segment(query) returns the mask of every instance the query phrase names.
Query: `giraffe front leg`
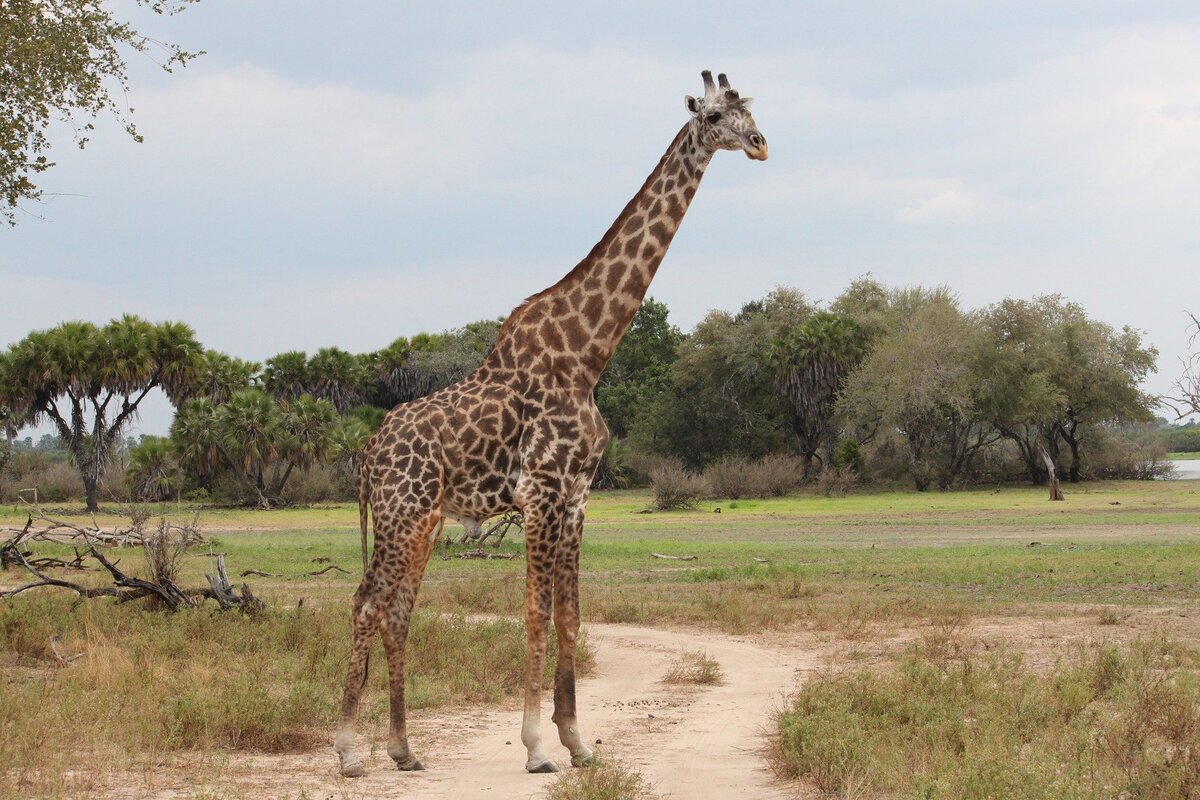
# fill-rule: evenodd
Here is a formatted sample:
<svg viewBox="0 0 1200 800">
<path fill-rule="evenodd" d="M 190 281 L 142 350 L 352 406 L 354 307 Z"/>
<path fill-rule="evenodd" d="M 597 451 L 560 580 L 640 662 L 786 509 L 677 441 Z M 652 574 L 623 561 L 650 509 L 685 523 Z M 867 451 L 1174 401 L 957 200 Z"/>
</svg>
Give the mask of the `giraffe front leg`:
<svg viewBox="0 0 1200 800">
<path fill-rule="evenodd" d="M 580 619 L 578 583 L 579 536 L 582 529 L 582 508 L 571 516 L 556 558 L 554 582 L 554 619 L 558 640 L 558 661 L 555 674 L 554 714 L 552 718 L 558 727 L 560 742 L 570 751 L 572 765 L 578 767 L 594 763 L 593 753 L 584 743 L 579 728 L 576 709 L 575 678 L 575 658 Z"/>
<path fill-rule="evenodd" d="M 553 594 L 553 575 L 554 557 L 561 520 L 561 512 L 557 509 L 544 507 L 536 510 L 526 507 L 526 533 L 527 590 L 526 609 L 527 655 L 524 710 L 521 737 L 527 751 L 526 770 L 531 773 L 558 772 L 557 766 L 544 753 L 541 742 L 541 693 L 547 629 L 550 619 Z"/>
</svg>

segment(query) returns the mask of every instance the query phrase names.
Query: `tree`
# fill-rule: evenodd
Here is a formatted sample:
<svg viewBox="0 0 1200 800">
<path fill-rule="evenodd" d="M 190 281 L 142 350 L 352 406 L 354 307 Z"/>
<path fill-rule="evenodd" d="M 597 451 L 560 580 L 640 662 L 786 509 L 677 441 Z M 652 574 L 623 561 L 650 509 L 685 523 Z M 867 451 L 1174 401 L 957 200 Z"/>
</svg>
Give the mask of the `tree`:
<svg viewBox="0 0 1200 800">
<path fill-rule="evenodd" d="M 1183 371 L 1172 387 L 1172 393 L 1161 398 L 1163 403 L 1174 410 L 1177 420 L 1193 414 L 1200 414 L 1200 350 L 1196 347 L 1200 339 L 1200 319 L 1188 312 L 1192 324 L 1189 328 L 1188 355 L 1181 358 Z"/>
<path fill-rule="evenodd" d="M 775 370 L 775 384 L 791 404 L 793 428 L 805 466 L 805 477 L 811 473 L 813 461 L 821 451 L 823 465 L 832 466 L 837 439 L 837 429 L 834 423 L 835 402 L 845 379 L 865 354 L 868 344 L 865 331 L 847 315 L 819 310 L 797 327 L 785 330 L 774 342 L 770 357 Z"/>
<path fill-rule="evenodd" d="M 212 486 L 213 478 L 223 469 L 237 478 L 260 507 L 269 508 L 279 500 L 289 479 L 296 469 L 306 470 L 318 463 L 325 463 L 344 455 L 342 447 L 361 448 L 369 434 L 361 421 L 354 419 L 342 422 L 331 402 L 305 395 L 292 399 L 276 400 L 260 389 L 248 388 L 234 393 L 227 402 L 219 405 L 206 398 L 192 399 L 181 408 L 172 427 L 171 438 L 182 463 L 202 485 Z"/>
<path fill-rule="evenodd" d="M 67 446 L 85 486 L 88 511 L 97 510 L 99 480 L 113 453 L 117 440 L 138 410 L 140 404 L 153 389 L 161 388 L 172 402 L 177 404 L 190 394 L 202 349 L 191 328 L 181 323 L 166 322 L 155 325 L 130 314 L 100 327 L 88 322 L 66 322 L 50 330 L 31 333 L 0 357 L 0 404 L 36 424 L 49 419 Z"/>
<path fill-rule="evenodd" d="M 712 310 L 678 347 L 678 356 L 671 369 L 671 390 L 656 397 L 632 426 L 632 439 L 642 450 L 675 456 L 692 468 L 699 468 L 727 454 L 753 457 L 792 449 L 788 405 L 774 383 L 774 373 L 768 363 L 772 345 L 782 331 L 796 326 L 812 312 L 801 293 L 780 287 L 764 298 L 746 304 L 737 315 Z"/>
<path fill-rule="evenodd" d="M 157 60 L 167 73 L 199 55 L 145 36 L 118 18 L 99 0 L 8 0 L 0 4 L 0 125 L 0 207 L 10 225 L 15 224 L 15 211 L 24 200 L 37 200 L 42 192 L 32 179 L 54 165 L 46 155 L 52 145 L 48 132 L 52 122 L 67 121 L 74 127 L 76 144 L 81 148 L 86 145 L 95 120 L 104 111 L 112 114 L 136 142 L 142 140 L 130 118 L 124 94 L 128 91 L 127 68 L 122 52 L 135 52 Z M 174 14 L 197 0 L 137 0 L 138 4 L 160 14 Z"/>
<path fill-rule="evenodd" d="M 886 330 L 872 351 L 846 381 L 839 403 L 839 412 L 857 424 L 876 427 L 900 437 L 908 451 L 913 480 L 918 490 L 925 490 L 934 482 L 947 489 L 960 475 L 972 457 L 997 439 L 997 433 L 977 414 L 978 363 L 985 341 L 979 322 L 962 312 L 948 290 L 916 288 L 892 293 Z"/>
<path fill-rule="evenodd" d="M 670 368 L 676 359 L 678 346 L 684 337 L 678 329 L 669 323 L 667 306 L 648 297 L 644 301 L 634 318 L 628 331 L 602 373 L 595 392 L 597 404 L 614 438 L 625 438 L 637 417 L 653 397 L 667 390 L 670 385 Z"/>
<path fill-rule="evenodd" d="M 191 390 L 194 397 L 205 397 L 218 404 L 226 402 L 233 393 L 252 385 L 260 367 L 258 363 L 245 361 L 209 349 L 203 353 L 196 366 L 196 376 Z"/>
<path fill-rule="evenodd" d="M 502 323 L 498 320 L 481 320 L 462 327 L 437 334 L 420 333 L 410 339 L 400 338 L 371 356 L 377 382 L 370 398 L 373 404 L 389 409 L 455 383 L 468 375 L 478 367 L 493 347 Z"/>
<path fill-rule="evenodd" d="M 129 450 L 129 464 L 126 470 L 126 476 L 133 498 L 145 501 L 167 500 L 177 495 L 182 485 L 182 472 L 171 442 L 167 437 L 144 436 L 138 444 Z"/>
<path fill-rule="evenodd" d="M 1140 391 L 1139 385 L 1154 367 L 1158 350 L 1142 345 L 1140 333 L 1127 326 L 1118 331 L 1102 322 L 1089 318 L 1083 308 L 1055 294 L 1037 297 L 1030 301 L 1007 299 L 985 310 L 984 319 L 992 340 L 993 359 L 985 373 L 987 381 L 981 405 L 1001 434 L 1018 445 L 1032 482 L 1041 483 L 1048 477 L 1039 450 L 1043 446 L 1057 464 L 1064 445 L 1069 457 L 1068 476 L 1072 483 L 1080 480 L 1083 444 L 1087 429 L 1103 424 L 1150 421 L 1152 399 Z"/>
</svg>

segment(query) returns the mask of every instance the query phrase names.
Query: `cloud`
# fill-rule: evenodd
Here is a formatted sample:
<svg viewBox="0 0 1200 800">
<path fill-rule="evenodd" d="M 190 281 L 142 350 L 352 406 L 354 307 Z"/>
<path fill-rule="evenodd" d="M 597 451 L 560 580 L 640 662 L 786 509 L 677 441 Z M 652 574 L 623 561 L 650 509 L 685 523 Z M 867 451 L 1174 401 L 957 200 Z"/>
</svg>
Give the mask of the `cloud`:
<svg viewBox="0 0 1200 800">
<path fill-rule="evenodd" d="M 954 221 L 972 217 L 976 213 L 978 201 L 959 186 L 951 186 L 912 205 L 901 208 L 896 213 L 896 218 L 904 222 Z"/>
</svg>

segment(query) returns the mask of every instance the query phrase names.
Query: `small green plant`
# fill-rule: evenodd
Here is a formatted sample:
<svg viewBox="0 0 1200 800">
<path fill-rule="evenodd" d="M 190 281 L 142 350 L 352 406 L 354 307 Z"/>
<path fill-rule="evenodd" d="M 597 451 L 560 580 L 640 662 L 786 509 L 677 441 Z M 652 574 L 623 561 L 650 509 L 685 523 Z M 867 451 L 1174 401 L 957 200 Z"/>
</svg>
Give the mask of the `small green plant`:
<svg viewBox="0 0 1200 800">
<path fill-rule="evenodd" d="M 703 651 L 685 651 L 672 662 L 663 678 L 663 683 L 674 684 L 717 685 L 724 682 L 724 674 L 718 662 Z"/>
</svg>

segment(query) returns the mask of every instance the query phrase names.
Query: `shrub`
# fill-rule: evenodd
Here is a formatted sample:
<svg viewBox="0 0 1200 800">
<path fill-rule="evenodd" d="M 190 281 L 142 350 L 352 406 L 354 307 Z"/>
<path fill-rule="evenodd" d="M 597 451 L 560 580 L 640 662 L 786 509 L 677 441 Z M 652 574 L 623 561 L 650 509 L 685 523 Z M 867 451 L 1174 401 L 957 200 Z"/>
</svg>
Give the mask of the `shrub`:
<svg viewBox="0 0 1200 800">
<path fill-rule="evenodd" d="M 740 457 L 725 457 L 714 462 L 705 469 L 704 476 L 713 497 L 736 500 L 745 497 L 756 497 L 758 488 L 752 485 L 748 461 Z"/>
<path fill-rule="evenodd" d="M 724 682 L 724 674 L 718 662 L 702 651 L 684 652 L 671 664 L 662 681 L 669 684 L 717 685 Z"/>
<path fill-rule="evenodd" d="M 818 475 L 815 482 L 816 489 L 827 497 L 844 497 L 858 484 L 858 473 L 848 468 L 840 467 L 831 469 L 827 468 L 822 470 Z"/>
<path fill-rule="evenodd" d="M 770 454 L 754 461 L 739 457 L 727 457 L 715 462 L 705 470 L 704 475 L 712 496 L 735 500 L 743 498 L 761 498 L 782 496 L 798 487 L 802 483 L 803 467 L 802 460 L 795 456 L 779 454 Z"/>
<path fill-rule="evenodd" d="M 783 496 L 800 486 L 803 480 L 804 469 L 802 460 L 798 456 L 779 454 L 769 454 L 751 464 L 751 471 L 754 476 L 753 481 L 763 493 L 758 496 Z"/>
<path fill-rule="evenodd" d="M 1170 475 L 1173 466 L 1167 459 L 1167 450 L 1163 440 L 1148 429 L 1139 427 L 1116 430 L 1109 428 L 1100 428 L 1093 430 L 1086 441 L 1082 464 L 1082 477 L 1086 480 L 1120 479 L 1147 480 L 1161 479 Z"/>
<path fill-rule="evenodd" d="M 547 787 L 546 800 L 650 800 L 654 797 L 651 785 L 637 772 L 625 766 L 603 758 L 595 765 L 586 768 L 571 770 L 563 773 Z"/>
<path fill-rule="evenodd" d="M 859 445 L 854 439 L 844 439 L 839 442 L 834 455 L 834 467 L 841 469 L 846 469 L 857 474 L 862 473 L 863 461 L 863 455 Z"/>
<path fill-rule="evenodd" d="M 354 499 L 353 493 L 346 491 L 345 482 L 341 480 L 335 470 L 325 465 L 317 465 L 305 470 L 295 470 L 283 488 L 281 500 L 287 504 L 302 504 L 339 501 L 349 501 Z"/>
<path fill-rule="evenodd" d="M 660 510 L 668 510 L 690 508 L 708 492 L 703 476 L 688 470 L 678 462 L 667 461 L 652 470 L 650 475 L 655 494 L 654 507 Z"/>
</svg>

